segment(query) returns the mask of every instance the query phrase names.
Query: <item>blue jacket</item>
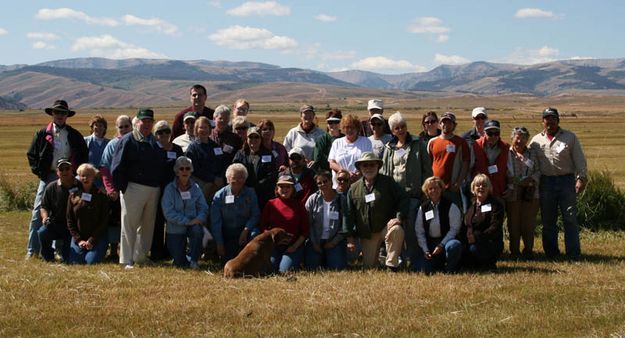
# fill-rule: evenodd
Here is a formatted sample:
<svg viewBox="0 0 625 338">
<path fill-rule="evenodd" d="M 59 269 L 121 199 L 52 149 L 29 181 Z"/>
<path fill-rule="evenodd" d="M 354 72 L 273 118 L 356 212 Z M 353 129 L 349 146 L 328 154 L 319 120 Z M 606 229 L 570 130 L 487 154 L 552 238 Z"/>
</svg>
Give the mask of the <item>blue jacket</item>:
<svg viewBox="0 0 625 338">
<path fill-rule="evenodd" d="M 233 195 L 229 184 L 218 191 L 213 198 L 211 217 L 211 232 L 217 244 L 224 244 L 224 238 L 231 239 L 238 238 L 243 228 L 247 228 L 251 233 L 256 230 L 260 219 L 260 210 L 258 205 L 256 193 L 253 188 L 244 186 L 238 196 L 234 196 L 234 203 L 226 203 L 226 196 Z"/>
<path fill-rule="evenodd" d="M 177 179 L 173 179 L 165 188 L 161 201 L 161 205 L 166 222 L 166 232 L 172 234 L 186 234 L 186 228 L 193 219 L 198 218 L 205 223 L 208 218 L 209 211 L 209 207 L 199 186 L 191 181 L 190 195 L 190 199 L 183 199 L 180 191 L 177 186 Z"/>
<path fill-rule="evenodd" d="M 211 140 L 206 143 L 202 143 L 197 139 L 189 145 L 185 154 L 188 157 L 192 160 L 194 170 L 192 175 L 205 182 L 214 182 L 215 177 L 223 177 L 225 172 L 224 163 L 224 158 L 223 154 L 219 155 L 215 155 L 215 148 L 219 148 L 221 150 L 220 146 Z"/>
<path fill-rule="evenodd" d="M 154 187 L 160 187 L 162 177 L 166 163 L 161 149 L 156 142 L 155 138 L 151 135 L 144 137 L 136 130 L 124 135 L 120 140 L 116 148 L 111 167 L 111 171 L 115 187 L 119 191 L 125 192 L 129 182 L 133 182 L 143 185 Z"/>
</svg>

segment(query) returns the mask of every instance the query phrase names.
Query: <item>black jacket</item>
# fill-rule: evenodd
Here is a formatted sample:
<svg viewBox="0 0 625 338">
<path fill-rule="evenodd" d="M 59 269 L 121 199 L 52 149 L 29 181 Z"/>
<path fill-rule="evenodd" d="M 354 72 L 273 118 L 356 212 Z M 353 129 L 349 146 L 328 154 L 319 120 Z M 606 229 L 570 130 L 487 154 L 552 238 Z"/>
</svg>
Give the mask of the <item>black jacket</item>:
<svg viewBox="0 0 625 338">
<path fill-rule="evenodd" d="M 36 175 L 42 180 L 46 180 L 51 170 L 53 157 L 54 145 L 51 122 L 48 126 L 37 131 L 34 136 L 29 149 L 27 152 L 27 156 L 32 173 Z M 68 125 L 66 125 L 71 154 L 69 159 L 75 172 L 78 166 L 84 163 L 88 162 L 88 149 L 83 137 L 80 132 Z"/>
</svg>

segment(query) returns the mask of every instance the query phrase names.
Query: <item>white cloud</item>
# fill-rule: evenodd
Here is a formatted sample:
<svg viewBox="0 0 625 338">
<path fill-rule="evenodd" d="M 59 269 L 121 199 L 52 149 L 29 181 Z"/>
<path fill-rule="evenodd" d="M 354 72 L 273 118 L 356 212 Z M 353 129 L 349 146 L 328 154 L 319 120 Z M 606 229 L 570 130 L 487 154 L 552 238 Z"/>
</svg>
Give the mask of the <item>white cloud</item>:
<svg viewBox="0 0 625 338">
<path fill-rule="evenodd" d="M 445 55 L 437 53 L 436 52 L 434 59 L 434 63 L 439 65 L 441 64 L 450 65 L 454 65 L 465 64 L 470 62 L 470 60 L 458 55 Z"/>
<path fill-rule="evenodd" d="M 518 64 L 534 64 L 548 62 L 557 60 L 559 54 L 559 50 L 555 48 L 545 46 L 538 49 L 532 49 L 516 48 L 508 58 L 506 61 L 511 63 Z"/>
<path fill-rule="evenodd" d="M 43 41 L 35 41 L 32 46 L 33 49 L 47 49 L 45 50 L 55 49 L 56 47 Z"/>
<path fill-rule="evenodd" d="M 82 37 L 75 40 L 71 48 L 71 50 L 75 52 L 83 50 L 88 50 L 91 56 L 106 57 L 115 59 L 132 58 L 166 58 L 166 56 L 151 51 L 145 48 L 126 43 L 117 39 L 110 35 L 102 35 L 98 36 Z"/>
<path fill-rule="evenodd" d="M 37 40 L 47 41 L 51 41 L 60 39 L 61 38 L 57 35 L 53 33 L 45 32 L 30 32 L 26 34 L 26 35 L 28 39 Z"/>
<path fill-rule="evenodd" d="M 447 42 L 449 39 L 448 33 L 450 32 L 450 28 L 446 27 L 441 19 L 434 17 L 418 17 L 409 25 L 408 30 L 413 33 L 418 34 L 424 34 L 435 35 L 437 36 L 436 41 L 442 43 Z"/>
<path fill-rule="evenodd" d="M 314 17 L 314 18 L 319 21 L 326 22 L 333 22 L 337 20 L 337 18 L 336 16 L 332 16 L 325 14 L 320 14 Z"/>
<path fill-rule="evenodd" d="M 221 2 L 218 0 L 211 0 L 213 1 L 209 1 L 208 4 L 212 7 L 217 8 L 221 8 Z"/>
<path fill-rule="evenodd" d="M 157 31 L 169 35 L 174 35 L 178 32 L 178 28 L 174 25 L 163 20 L 158 18 L 154 18 L 146 19 L 127 14 L 122 17 L 122 21 L 127 25 L 132 26 L 144 26 L 152 28 Z"/>
<path fill-rule="evenodd" d="M 286 6 L 281 5 L 274 1 L 258 2 L 252 1 L 248 1 L 237 7 L 227 10 L 227 14 L 235 16 L 250 16 L 254 15 L 261 16 L 286 16 L 290 15 L 290 8 Z"/>
<path fill-rule="evenodd" d="M 293 39 L 286 36 L 277 36 L 267 29 L 236 25 L 227 28 L 218 30 L 217 32 L 210 35 L 209 39 L 220 46 L 225 46 L 234 49 L 290 49 L 295 47 L 299 44 Z"/>
<path fill-rule="evenodd" d="M 8 33 L 8 31 L 6 29 L 2 28 L 0 28 L 0 36 L 7 35 Z"/>
<path fill-rule="evenodd" d="M 37 13 L 35 17 L 42 20 L 67 19 L 75 19 L 84 22 L 88 24 L 100 25 L 113 27 L 119 25 L 119 22 L 115 19 L 103 17 L 94 17 L 90 16 L 83 12 L 74 10 L 69 8 L 61 8 L 57 9 L 40 9 Z"/>
<path fill-rule="evenodd" d="M 411 72 L 421 72 L 426 71 L 425 67 L 419 65 L 415 65 L 406 60 L 394 60 L 386 57 L 378 56 L 376 57 L 368 57 L 355 62 L 351 64 L 351 68 L 363 70 L 382 72 L 394 73 Z"/>
<path fill-rule="evenodd" d="M 555 17 L 554 13 L 550 11 L 546 11 L 538 8 L 522 8 L 524 9 L 519 9 L 515 14 L 516 19 L 517 18 L 553 18 Z"/>
</svg>

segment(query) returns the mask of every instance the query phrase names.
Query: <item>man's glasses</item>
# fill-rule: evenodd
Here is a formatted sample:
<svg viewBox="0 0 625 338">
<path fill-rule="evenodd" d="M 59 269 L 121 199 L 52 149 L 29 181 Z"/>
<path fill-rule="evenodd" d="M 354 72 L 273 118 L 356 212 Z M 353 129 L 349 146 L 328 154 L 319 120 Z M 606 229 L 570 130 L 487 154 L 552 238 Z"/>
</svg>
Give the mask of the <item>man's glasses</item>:
<svg viewBox="0 0 625 338">
<path fill-rule="evenodd" d="M 488 131 L 485 133 L 489 136 L 499 136 L 500 134 L 500 132 L 498 131 Z"/>
<path fill-rule="evenodd" d="M 488 118 L 484 115 L 481 114 L 473 118 L 475 120 L 485 120 Z"/>
<path fill-rule="evenodd" d="M 171 130 L 169 129 L 162 129 L 164 130 L 160 130 L 156 131 L 156 135 L 171 134 Z"/>
<path fill-rule="evenodd" d="M 178 170 L 181 171 L 190 171 L 191 169 L 191 167 L 179 167 Z"/>
</svg>

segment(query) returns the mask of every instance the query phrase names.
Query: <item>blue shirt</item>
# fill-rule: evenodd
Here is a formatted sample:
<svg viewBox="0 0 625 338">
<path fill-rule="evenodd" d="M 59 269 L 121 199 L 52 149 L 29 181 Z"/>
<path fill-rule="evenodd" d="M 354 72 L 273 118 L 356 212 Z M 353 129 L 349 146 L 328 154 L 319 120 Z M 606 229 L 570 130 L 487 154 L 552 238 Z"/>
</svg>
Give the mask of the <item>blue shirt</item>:
<svg viewBox="0 0 625 338">
<path fill-rule="evenodd" d="M 211 226 L 212 234 L 217 244 L 223 245 L 225 238 L 231 239 L 239 237 L 241 231 L 245 228 L 252 232 L 256 230 L 260 217 L 260 211 L 258 205 L 256 193 L 253 188 L 245 186 L 241 189 L 239 195 L 231 197 L 232 192 L 229 184 L 218 191 L 213 198 L 211 217 Z"/>
<path fill-rule="evenodd" d="M 177 186 L 177 179 L 173 179 L 165 188 L 161 201 L 161 205 L 166 222 L 166 232 L 172 234 L 186 234 L 186 228 L 192 220 L 197 218 L 201 220 L 205 223 L 208 218 L 209 211 L 209 207 L 199 186 L 195 183 L 191 181 L 191 188 L 186 192 L 181 192 Z"/>
</svg>

